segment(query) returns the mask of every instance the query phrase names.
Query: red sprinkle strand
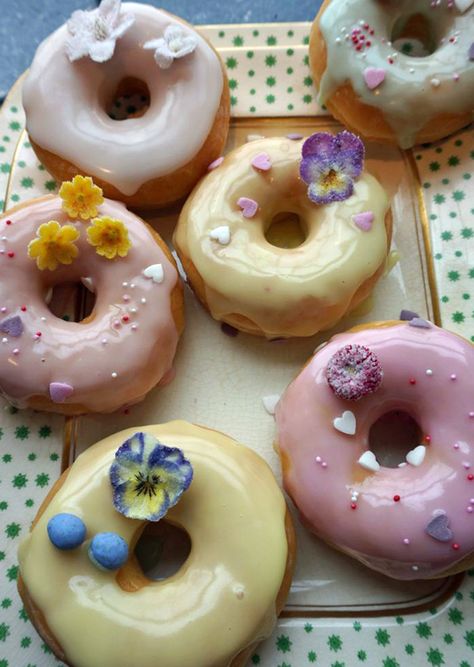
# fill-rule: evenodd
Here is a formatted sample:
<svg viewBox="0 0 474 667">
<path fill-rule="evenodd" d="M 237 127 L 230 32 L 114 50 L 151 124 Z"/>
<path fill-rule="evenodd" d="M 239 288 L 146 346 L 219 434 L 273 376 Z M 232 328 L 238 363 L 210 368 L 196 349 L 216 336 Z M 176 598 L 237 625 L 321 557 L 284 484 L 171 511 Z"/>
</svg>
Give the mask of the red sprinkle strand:
<svg viewBox="0 0 474 667">
<path fill-rule="evenodd" d="M 431 442 L 431 436 L 429 435 L 425 435 L 424 437 L 424 441 L 428 444 L 432 443 Z"/>
<path fill-rule="evenodd" d="M 15 255 L 14 251 L 8 251 L 7 255 L 8 255 L 9 258 L 13 258 Z"/>
<path fill-rule="evenodd" d="M 122 317 L 122 321 L 124 322 L 128 322 L 130 318 L 129 317 L 128 315 L 123 315 Z"/>
<path fill-rule="evenodd" d="M 467 478 L 470 482 L 471 481 L 474 479 L 474 475 L 471 473 L 470 472 L 467 476 Z"/>
<path fill-rule="evenodd" d="M 352 510 L 356 510 L 357 508 L 357 504 L 355 503 L 351 503 L 351 505 L 350 506 Z"/>
<path fill-rule="evenodd" d="M 12 223 L 12 221 L 10 220 L 6 220 L 6 225 L 11 225 Z"/>
<path fill-rule="evenodd" d="M 24 312 L 27 310 L 26 306 L 22 305 L 24 306 L 21 306 L 21 311 Z"/>
<path fill-rule="evenodd" d="M 400 501 L 400 497 L 397 493 L 397 495 L 394 495 L 393 498 L 394 502 L 398 502 Z"/>
<path fill-rule="evenodd" d="M 415 378 L 411 378 L 410 377 L 409 382 L 411 385 L 415 385 L 416 384 L 416 380 Z"/>
<path fill-rule="evenodd" d="M 455 550 L 459 550 L 460 546 L 458 543 L 453 543 L 452 545 L 452 549 Z"/>
</svg>

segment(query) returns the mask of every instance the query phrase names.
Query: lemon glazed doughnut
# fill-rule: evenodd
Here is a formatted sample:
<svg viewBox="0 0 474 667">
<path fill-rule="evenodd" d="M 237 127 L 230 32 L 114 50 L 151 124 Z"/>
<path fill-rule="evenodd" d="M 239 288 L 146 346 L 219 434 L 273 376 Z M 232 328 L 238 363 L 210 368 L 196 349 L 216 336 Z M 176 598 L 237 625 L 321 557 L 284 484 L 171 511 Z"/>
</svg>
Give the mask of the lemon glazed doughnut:
<svg viewBox="0 0 474 667">
<path fill-rule="evenodd" d="M 440 139 L 470 123 L 474 117 L 474 10 L 469 0 L 370 0 L 325 0 L 313 24 L 310 41 L 310 65 L 321 102 L 346 127 L 368 139 L 398 144 L 403 148 Z"/>
<path fill-rule="evenodd" d="M 19 589 L 31 621 L 58 658 L 72 667 L 130 667 L 130 652 L 133 648 L 134 664 L 144 667 L 210 667 L 244 667 L 258 642 L 270 634 L 287 596 L 293 570 L 295 546 L 293 529 L 284 497 L 268 465 L 254 452 L 221 433 L 180 421 L 122 431 L 87 449 L 61 477 L 41 506 L 30 533 L 19 547 Z M 188 533 L 192 544 L 189 556 L 179 570 L 169 578 L 155 582 L 145 577 L 133 552 L 143 530 L 163 518 L 167 511 L 166 521 Z M 51 571 L 55 579 L 51 586 Z"/>
<path fill-rule="evenodd" d="M 123 204 L 103 199 L 101 191 L 88 177 L 78 176 L 62 185 L 59 196 L 48 196 L 19 205 L 0 218 L 0 393 L 16 406 L 73 414 L 88 412 L 109 412 L 140 400 L 158 383 L 165 383 L 172 378 L 172 365 L 179 337 L 184 325 L 182 285 L 173 259 L 164 242 L 144 221 L 128 211 Z M 95 293 L 96 301 L 91 314 L 80 322 L 66 321 L 52 314 L 46 302 L 55 286 L 83 282 Z"/>
<path fill-rule="evenodd" d="M 225 144 L 229 121 L 229 95 L 226 75 L 219 56 L 209 43 L 190 26 L 177 17 L 148 5 L 110 0 L 103 0 L 98 8 L 88 12 L 78 11 L 39 46 L 23 87 L 23 103 L 26 115 L 26 125 L 33 148 L 43 164 L 58 181 L 67 180 L 76 174 L 91 175 L 108 197 L 120 200 L 131 206 L 148 208 L 167 205 L 184 197 L 205 172 L 208 165 L 220 155 Z M 131 94 L 143 100 L 140 110 L 118 121 L 113 103 L 125 105 Z"/>
<path fill-rule="evenodd" d="M 276 409 L 277 439 L 283 469 L 284 485 L 297 506 L 307 527 L 325 541 L 377 571 L 397 579 L 425 579 L 443 577 L 472 567 L 474 560 L 474 400 L 472 392 L 472 377 L 474 366 L 474 346 L 465 339 L 437 327 L 412 313 L 401 311 L 410 320 L 368 324 L 335 336 L 319 350 L 285 391 Z M 403 412 L 416 422 L 418 431 L 413 440 L 417 442 L 396 468 L 381 464 L 371 448 L 369 437 L 372 426 L 388 415 L 395 415 L 399 423 Z"/>
<path fill-rule="evenodd" d="M 198 184 L 183 207 L 174 236 L 174 243 L 192 288 L 213 317 L 246 332 L 271 337 L 309 336 L 332 326 L 345 314 L 365 299 L 384 270 L 391 239 L 391 216 L 387 196 L 379 182 L 363 169 L 364 148 L 360 140 L 346 131 L 336 135 L 320 132 L 303 141 L 282 137 L 253 141 L 234 150 Z M 287 238 L 283 229 L 270 236 L 281 217 L 296 216 L 300 222 L 302 238 Z"/>
</svg>

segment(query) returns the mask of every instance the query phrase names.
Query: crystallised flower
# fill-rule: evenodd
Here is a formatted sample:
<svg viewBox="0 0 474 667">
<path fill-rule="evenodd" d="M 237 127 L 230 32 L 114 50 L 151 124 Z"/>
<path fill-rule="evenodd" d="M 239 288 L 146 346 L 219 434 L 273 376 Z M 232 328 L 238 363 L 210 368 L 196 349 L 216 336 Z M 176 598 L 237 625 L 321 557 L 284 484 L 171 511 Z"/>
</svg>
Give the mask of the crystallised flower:
<svg viewBox="0 0 474 667">
<path fill-rule="evenodd" d="M 158 522 L 179 500 L 182 494 L 190 486 L 193 476 L 192 466 L 180 449 L 163 445 L 150 434 L 138 432 L 121 445 L 115 455 L 115 460 L 110 469 L 110 479 L 113 490 L 113 503 L 116 510 L 127 517 Z"/>
<path fill-rule="evenodd" d="M 142 48 L 147 49 L 151 49 L 155 51 L 154 56 L 156 62 L 161 69 L 169 69 L 173 63 L 175 59 L 180 59 L 192 53 L 196 48 L 197 44 L 197 40 L 195 36 L 178 25 L 170 25 L 165 29 L 163 37 L 147 41 Z"/>
<path fill-rule="evenodd" d="M 120 220 L 106 216 L 93 219 L 87 230 L 88 241 L 90 245 L 95 246 L 97 254 L 109 259 L 113 259 L 117 256 L 122 257 L 126 257 L 131 246 L 127 229 L 124 223 Z"/>
<path fill-rule="evenodd" d="M 300 175 L 304 182 L 308 184 L 308 196 L 311 201 L 317 204 L 327 204 L 337 201 L 342 201 L 353 195 L 353 180 L 359 176 L 363 168 L 364 148 L 362 141 L 355 135 L 347 131 L 343 131 L 336 135 L 324 132 L 312 134 L 304 143 L 302 149 L 302 159 L 300 165 Z"/>
<path fill-rule="evenodd" d="M 41 271 L 46 269 L 53 271 L 61 264 L 70 265 L 77 256 L 79 252 L 77 246 L 73 243 L 79 238 L 79 232 L 73 225 L 66 225 L 62 226 L 55 220 L 41 224 L 37 231 L 37 238 L 32 240 L 28 246 L 28 254 L 32 259 L 36 259 L 37 266 Z"/>
<path fill-rule="evenodd" d="M 63 182 L 59 191 L 59 195 L 63 201 L 62 207 L 69 217 L 75 219 L 80 218 L 83 220 L 87 220 L 98 215 L 98 208 L 104 201 L 102 189 L 94 184 L 90 177 L 84 177 L 80 175 L 76 175 L 72 181 L 67 181 Z"/>
</svg>

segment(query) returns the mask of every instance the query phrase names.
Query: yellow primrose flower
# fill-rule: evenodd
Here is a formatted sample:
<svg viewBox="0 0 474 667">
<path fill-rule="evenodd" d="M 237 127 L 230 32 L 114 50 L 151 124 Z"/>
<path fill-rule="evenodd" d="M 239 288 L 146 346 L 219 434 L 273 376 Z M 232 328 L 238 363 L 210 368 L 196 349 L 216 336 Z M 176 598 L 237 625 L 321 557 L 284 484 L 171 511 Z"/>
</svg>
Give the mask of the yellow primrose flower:
<svg viewBox="0 0 474 667">
<path fill-rule="evenodd" d="M 120 220 L 111 218 L 107 216 L 93 219 L 87 230 L 88 241 L 91 245 L 96 247 L 96 253 L 109 259 L 113 259 L 117 256 L 124 257 L 127 255 L 131 245 L 128 235 L 128 231 L 124 223 Z"/>
<path fill-rule="evenodd" d="M 79 232 L 73 225 L 65 225 L 61 227 L 57 221 L 52 220 L 46 223 L 41 224 L 37 231 L 37 238 L 32 240 L 28 246 L 28 256 L 36 260 L 37 265 L 40 270 L 47 269 L 51 271 L 55 270 L 59 264 L 63 264 L 67 265 L 71 264 L 78 254 L 78 249 L 73 242 L 79 238 Z"/>
<path fill-rule="evenodd" d="M 98 208 L 104 201 L 102 189 L 94 184 L 90 177 L 84 177 L 80 175 L 76 175 L 72 181 L 67 181 L 63 182 L 59 191 L 59 195 L 63 201 L 62 207 L 69 217 L 76 219 L 88 220 L 98 215 Z"/>
</svg>

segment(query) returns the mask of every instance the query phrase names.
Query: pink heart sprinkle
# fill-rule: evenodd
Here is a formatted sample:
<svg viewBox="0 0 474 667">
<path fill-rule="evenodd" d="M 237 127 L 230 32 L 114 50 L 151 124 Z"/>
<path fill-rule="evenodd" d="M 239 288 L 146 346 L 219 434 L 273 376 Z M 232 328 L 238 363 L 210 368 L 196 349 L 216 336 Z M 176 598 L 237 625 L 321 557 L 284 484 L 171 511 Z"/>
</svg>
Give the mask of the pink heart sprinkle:
<svg viewBox="0 0 474 667">
<path fill-rule="evenodd" d="M 367 232 L 371 230 L 373 221 L 374 219 L 374 215 L 372 211 L 365 211 L 352 216 L 352 220 L 357 227 L 363 231 Z"/>
<path fill-rule="evenodd" d="M 70 385 L 66 383 L 58 382 L 52 382 L 49 386 L 49 391 L 51 399 L 54 403 L 62 403 L 73 394 L 74 388 Z"/>
<path fill-rule="evenodd" d="M 371 90 L 376 88 L 384 81 L 386 72 L 383 68 L 378 68 L 368 67 L 363 71 L 364 80 L 368 88 Z"/>
<path fill-rule="evenodd" d="M 268 171 L 271 169 L 272 165 L 270 157 L 267 153 L 260 153 L 253 158 L 251 162 L 252 167 L 258 170 L 263 171 Z"/>
<path fill-rule="evenodd" d="M 257 212 L 258 208 L 258 203 L 254 200 L 250 198 L 244 197 L 240 197 L 237 202 L 237 204 L 241 210 L 244 217 L 246 218 L 250 218 L 254 217 Z"/>
<path fill-rule="evenodd" d="M 222 157 L 219 157 L 209 164 L 207 170 L 210 171 L 211 171 L 217 168 L 223 163 L 224 159 L 224 157 L 220 156 Z"/>
</svg>

